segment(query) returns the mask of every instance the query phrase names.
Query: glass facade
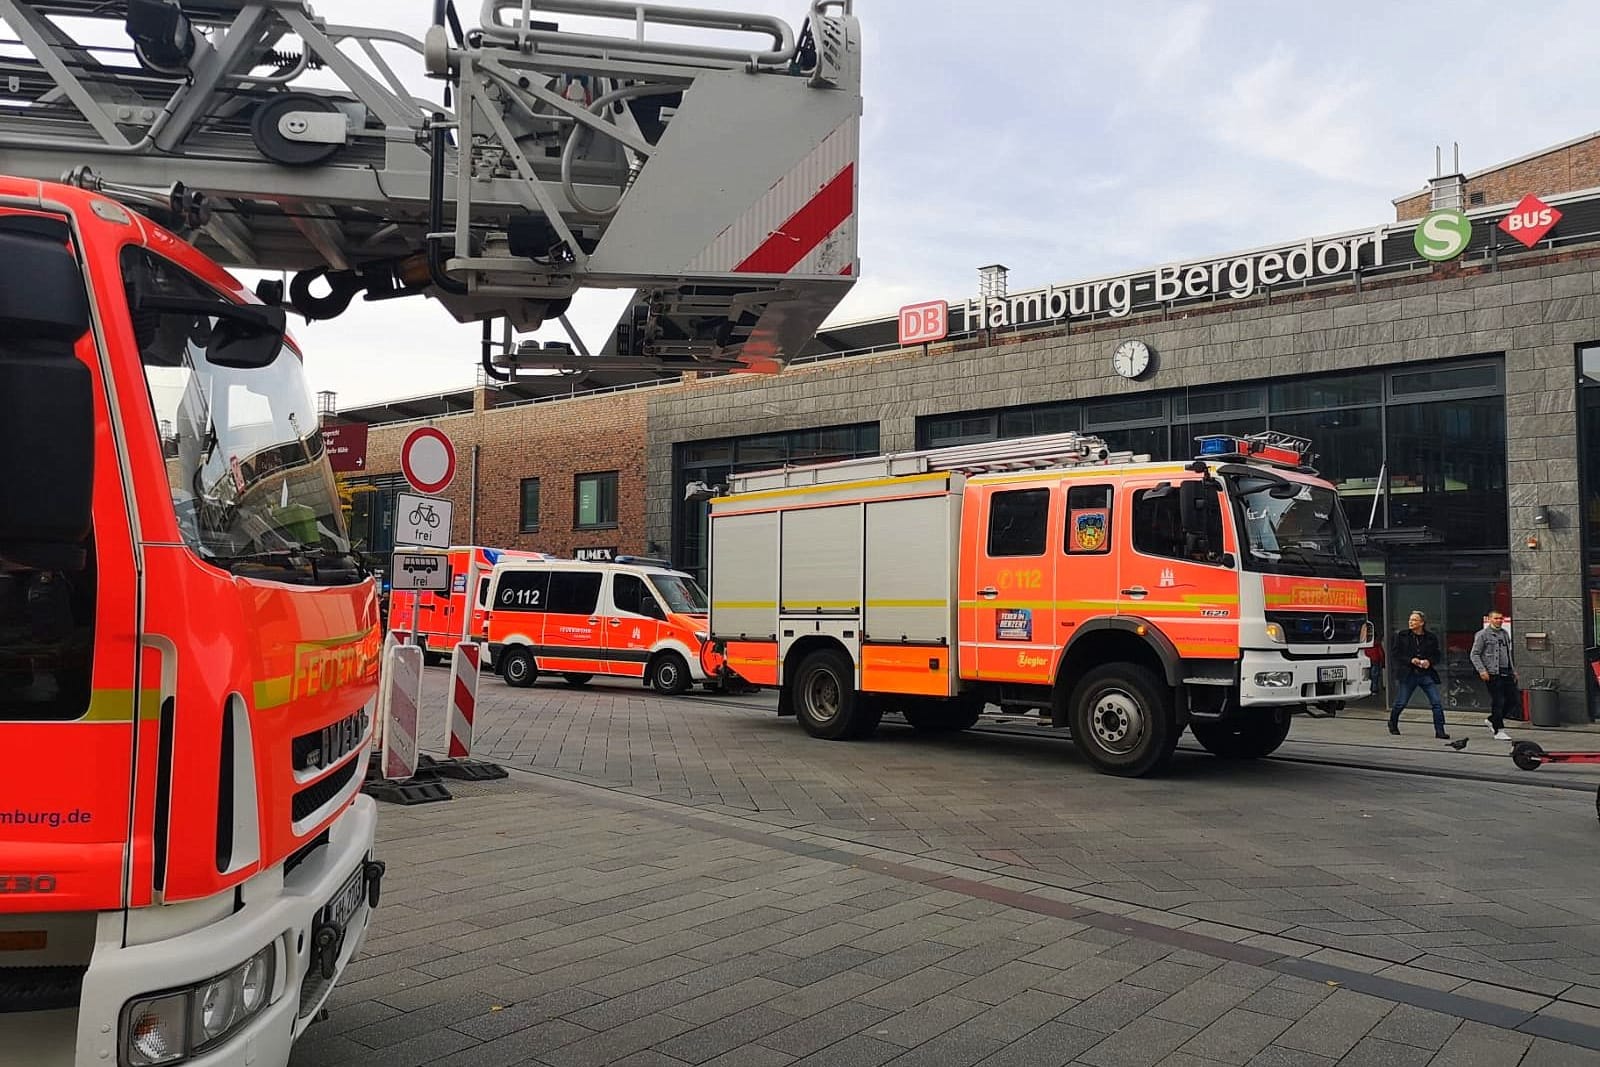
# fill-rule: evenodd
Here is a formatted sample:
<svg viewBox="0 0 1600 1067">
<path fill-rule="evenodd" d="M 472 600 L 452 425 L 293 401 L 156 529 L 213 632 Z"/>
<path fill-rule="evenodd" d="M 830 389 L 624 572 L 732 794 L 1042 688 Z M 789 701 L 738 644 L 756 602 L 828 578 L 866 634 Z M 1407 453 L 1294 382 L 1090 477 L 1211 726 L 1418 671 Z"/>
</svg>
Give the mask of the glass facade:
<svg viewBox="0 0 1600 1067">
<path fill-rule="evenodd" d="M 1595 673 L 1595 662 L 1600 656 L 1600 342 L 1580 346 L 1577 352 L 1580 386 L 1579 422 L 1581 441 L 1579 454 L 1582 509 L 1587 651 L 1590 718 L 1600 715 L 1600 680 Z"/>
<path fill-rule="evenodd" d="M 680 443 L 674 446 L 674 486 L 673 559 L 675 566 L 704 583 L 706 579 L 708 502 L 704 499 L 686 499 L 686 491 L 693 482 L 710 488 L 725 486 L 730 475 L 780 467 L 877 455 L 879 451 L 879 424 L 863 423 L 828 428 Z M 987 436 L 971 438 L 977 440 L 994 439 L 994 415 L 989 416 Z"/>
<path fill-rule="evenodd" d="M 1508 502 L 1503 358 L 1493 356 L 1360 372 L 1149 394 L 1130 399 L 1077 401 L 925 417 L 918 422 L 918 445 L 925 448 L 1079 429 L 1103 437 L 1111 448 L 1149 455 L 1152 460 L 1186 459 L 1195 455 L 1195 436 L 1278 429 L 1311 439 L 1318 471 L 1336 485 L 1352 529 L 1358 532 L 1363 572 L 1369 580 L 1369 609 L 1384 644 L 1414 610 L 1424 611 L 1447 649 L 1442 676 L 1451 707 L 1477 708 L 1487 700 L 1466 658 L 1487 608 L 1510 609 Z M 1600 482 L 1600 349 L 1598 344 L 1585 357 L 1585 439 L 1589 465 Z M 1600 484 L 1587 497 L 1593 638 L 1600 646 Z"/>
</svg>

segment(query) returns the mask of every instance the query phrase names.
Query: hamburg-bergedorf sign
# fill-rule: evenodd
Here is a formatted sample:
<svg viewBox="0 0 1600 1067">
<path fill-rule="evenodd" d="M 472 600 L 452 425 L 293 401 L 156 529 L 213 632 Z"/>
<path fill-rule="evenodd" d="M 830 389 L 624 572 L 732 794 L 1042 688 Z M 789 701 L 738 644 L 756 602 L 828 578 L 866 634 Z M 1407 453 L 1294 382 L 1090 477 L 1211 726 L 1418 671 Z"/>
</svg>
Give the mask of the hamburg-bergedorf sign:
<svg viewBox="0 0 1600 1067">
<path fill-rule="evenodd" d="M 1124 317 L 1136 309 L 1180 300 L 1210 298 L 1246 299 L 1265 287 L 1329 280 L 1356 270 L 1383 267 L 1386 227 L 1380 226 L 1368 233 L 1307 240 L 1286 246 L 1203 261 L 1162 266 L 1142 272 L 1074 284 L 1057 285 L 1001 297 L 973 298 L 955 307 L 965 316 L 965 331 L 1096 316 Z"/>
</svg>

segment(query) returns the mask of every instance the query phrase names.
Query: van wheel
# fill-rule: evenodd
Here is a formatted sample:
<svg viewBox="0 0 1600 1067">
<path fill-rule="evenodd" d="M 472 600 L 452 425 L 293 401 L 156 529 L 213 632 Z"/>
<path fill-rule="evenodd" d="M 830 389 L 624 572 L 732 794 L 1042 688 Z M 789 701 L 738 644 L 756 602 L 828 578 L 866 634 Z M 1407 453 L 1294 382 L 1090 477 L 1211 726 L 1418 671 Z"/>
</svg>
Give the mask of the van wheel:
<svg viewBox="0 0 1600 1067">
<path fill-rule="evenodd" d="M 1263 708 L 1250 717 L 1224 722 L 1191 722 L 1190 728 L 1195 737 L 1206 750 L 1217 757 L 1231 759 L 1253 759 L 1266 756 L 1277 750 L 1287 737 L 1291 727 L 1292 717 L 1285 708 Z"/>
<path fill-rule="evenodd" d="M 652 661 L 648 671 L 648 684 L 658 693 L 671 696 L 681 695 L 689 689 L 692 681 L 688 665 L 681 655 L 675 652 L 665 652 Z"/>
<path fill-rule="evenodd" d="M 1100 772 L 1125 777 L 1140 777 L 1163 770 L 1171 759 L 1179 737 L 1170 690 L 1148 670 L 1135 664 L 1119 663 L 1102 666 L 1087 673 L 1075 689 L 1070 703 L 1070 723 L 1073 739 L 1086 758 Z"/>
<path fill-rule="evenodd" d="M 534 659 L 526 649 L 514 648 L 505 650 L 501 667 L 501 674 L 507 684 L 512 687 L 525 688 L 533 685 L 538 674 Z"/>
<path fill-rule="evenodd" d="M 562 677 L 569 687 L 576 688 L 580 688 L 585 686 L 589 683 L 593 676 L 592 674 L 580 673 L 564 673 Z"/>
<path fill-rule="evenodd" d="M 967 698 L 935 699 L 909 705 L 902 710 L 908 722 L 919 732 L 932 733 L 946 733 L 964 731 L 976 724 L 984 706 L 983 702 Z"/>
<path fill-rule="evenodd" d="M 794 676 L 792 702 L 801 725 L 810 736 L 833 740 L 843 740 L 861 736 L 858 732 L 864 729 L 868 732 L 878 724 L 874 721 L 867 727 L 872 715 L 866 707 L 868 703 L 855 689 L 853 669 L 848 658 L 838 650 L 824 649 L 809 654 L 801 663 Z"/>
</svg>

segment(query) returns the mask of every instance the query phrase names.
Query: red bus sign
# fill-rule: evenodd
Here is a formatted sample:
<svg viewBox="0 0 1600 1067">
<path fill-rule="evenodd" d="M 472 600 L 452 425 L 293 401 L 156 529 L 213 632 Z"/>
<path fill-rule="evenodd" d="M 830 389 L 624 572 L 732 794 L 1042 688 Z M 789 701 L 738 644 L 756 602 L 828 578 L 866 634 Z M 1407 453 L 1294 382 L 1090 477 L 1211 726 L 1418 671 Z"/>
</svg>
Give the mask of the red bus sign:
<svg viewBox="0 0 1600 1067">
<path fill-rule="evenodd" d="M 1546 204 L 1535 196 L 1528 194 L 1499 222 L 1499 228 L 1531 250 L 1561 219 L 1562 214 L 1558 209 Z"/>
<path fill-rule="evenodd" d="M 948 305 L 946 301 L 939 300 L 901 307 L 899 314 L 898 341 L 902 346 L 928 343 L 944 339 L 948 333 Z"/>
</svg>

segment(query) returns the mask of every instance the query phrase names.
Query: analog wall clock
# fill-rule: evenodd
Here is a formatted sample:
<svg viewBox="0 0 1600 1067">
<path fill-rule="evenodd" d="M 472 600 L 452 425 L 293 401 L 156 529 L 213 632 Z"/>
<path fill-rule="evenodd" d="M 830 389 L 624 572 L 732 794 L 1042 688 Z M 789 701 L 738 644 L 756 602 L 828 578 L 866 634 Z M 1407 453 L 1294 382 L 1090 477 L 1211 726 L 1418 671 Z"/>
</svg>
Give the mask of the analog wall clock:
<svg viewBox="0 0 1600 1067">
<path fill-rule="evenodd" d="M 1116 373 L 1127 379 L 1138 379 L 1148 371 L 1151 361 L 1151 353 L 1149 348 L 1144 342 L 1137 340 L 1125 340 L 1117 346 L 1113 354 L 1113 367 Z"/>
</svg>

